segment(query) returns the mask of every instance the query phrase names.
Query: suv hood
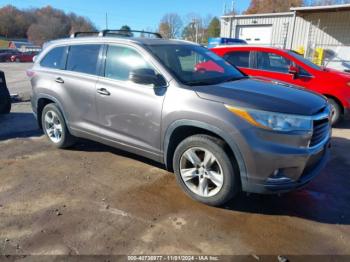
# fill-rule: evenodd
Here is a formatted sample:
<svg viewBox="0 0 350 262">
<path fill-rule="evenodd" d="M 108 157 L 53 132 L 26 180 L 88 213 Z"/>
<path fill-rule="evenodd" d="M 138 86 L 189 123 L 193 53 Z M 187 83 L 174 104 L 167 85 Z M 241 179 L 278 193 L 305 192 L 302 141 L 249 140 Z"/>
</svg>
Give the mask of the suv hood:
<svg viewBox="0 0 350 262">
<path fill-rule="evenodd" d="M 232 106 L 243 107 L 260 110 L 290 114 L 307 115 L 313 115 L 318 113 L 326 107 L 327 101 L 324 97 L 304 89 L 280 83 L 272 82 L 272 80 L 254 79 L 247 78 L 235 81 L 215 85 L 203 86 L 196 86 L 192 87 L 196 92 L 200 98 L 214 101 L 224 103 Z"/>
</svg>

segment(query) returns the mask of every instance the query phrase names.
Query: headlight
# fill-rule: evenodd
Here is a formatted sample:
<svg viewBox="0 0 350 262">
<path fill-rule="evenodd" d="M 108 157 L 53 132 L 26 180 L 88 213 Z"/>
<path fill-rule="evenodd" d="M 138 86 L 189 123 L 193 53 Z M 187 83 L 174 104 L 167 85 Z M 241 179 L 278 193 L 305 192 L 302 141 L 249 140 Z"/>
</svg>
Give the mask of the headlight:
<svg viewBox="0 0 350 262">
<path fill-rule="evenodd" d="M 283 131 L 287 132 L 290 131 L 307 131 L 312 130 L 312 120 L 310 117 L 304 116 L 286 114 L 264 111 L 242 108 L 234 107 L 225 105 L 228 110 L 238 116 L 244 119 L 251 124 L 258 127 L 270 130 Z"/>
</svg>

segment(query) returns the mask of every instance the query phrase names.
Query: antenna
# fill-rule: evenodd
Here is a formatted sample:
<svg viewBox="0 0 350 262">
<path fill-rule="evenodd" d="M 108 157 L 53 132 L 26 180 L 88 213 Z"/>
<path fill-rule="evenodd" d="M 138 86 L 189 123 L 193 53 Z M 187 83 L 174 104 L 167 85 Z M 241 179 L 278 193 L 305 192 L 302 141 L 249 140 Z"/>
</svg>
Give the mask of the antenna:
<svg viewBox="0 0 350 262">
<path fill-rule="evenodd" d="M 227 12 L 227 6 L 226 2 L 224 2 L 223 10 L 223 14 L 224 16 Z"/>
<path fill-rule="evenodd" d="M 108 29 L 108 14 L 106 11 L 105 17 L 106 29 Z"/>
</svg>

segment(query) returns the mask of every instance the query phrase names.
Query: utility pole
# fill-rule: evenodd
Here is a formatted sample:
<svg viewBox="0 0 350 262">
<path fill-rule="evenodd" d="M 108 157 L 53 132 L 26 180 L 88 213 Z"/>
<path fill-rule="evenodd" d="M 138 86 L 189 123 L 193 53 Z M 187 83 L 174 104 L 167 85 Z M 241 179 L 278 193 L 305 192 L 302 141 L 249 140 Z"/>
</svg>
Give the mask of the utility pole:
<svg viewBox="0 0 350 262">
<path fill-rule="evenodd" d="M 198 25 L 198 21 L 195 19 L 193 19 L 192 22 L 193 27 L 195 30 L 195 40 L 197 44 L 198 42 L 198 29 L 199 31 Z"/>
<path fill-rule="evenodd" d="M 106 11 L 105 17 L 106 29 L 108 29 L 108 14 Z"/>
</svg>

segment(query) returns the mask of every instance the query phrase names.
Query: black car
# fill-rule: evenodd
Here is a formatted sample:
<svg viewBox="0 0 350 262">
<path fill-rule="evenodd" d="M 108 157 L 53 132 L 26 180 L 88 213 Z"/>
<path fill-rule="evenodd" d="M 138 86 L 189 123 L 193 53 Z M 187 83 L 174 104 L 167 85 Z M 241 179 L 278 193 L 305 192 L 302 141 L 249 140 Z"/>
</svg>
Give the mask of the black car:
<svg viewBox="0 0 350 262">
<path fill-rule="evenodd" d="M 4 72 L 0 71 L 0 114 L 8 114 L 11 110 L 11 100 L 9 92 L 7 88 L 5 76 Z"/>
</svg>

